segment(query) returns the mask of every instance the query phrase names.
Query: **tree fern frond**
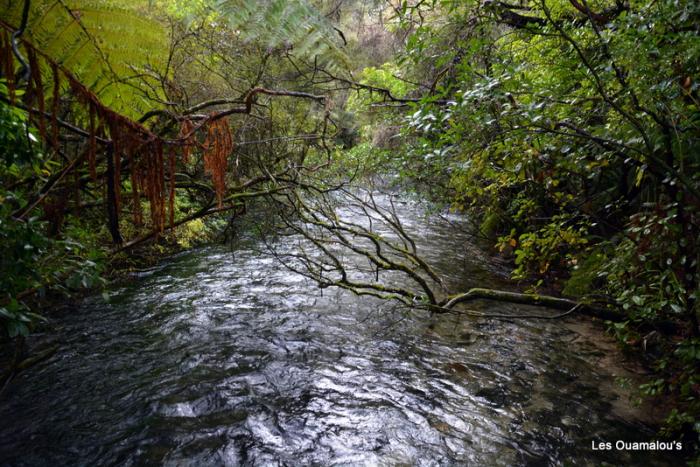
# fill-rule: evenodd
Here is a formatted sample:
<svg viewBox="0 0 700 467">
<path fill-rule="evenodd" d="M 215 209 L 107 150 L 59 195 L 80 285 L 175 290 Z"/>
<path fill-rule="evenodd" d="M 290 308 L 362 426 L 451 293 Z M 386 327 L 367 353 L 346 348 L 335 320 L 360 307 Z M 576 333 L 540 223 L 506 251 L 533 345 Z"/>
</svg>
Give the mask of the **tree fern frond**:
<svg viewBox="0 0 700 467">
<path fill-rule="evenodd" d="M 104 101 L 118 104 L 115 110 L 125 113 L 128 117 L 136 117 L 144 106 L 142 96 L 138 91 L 143 84 L 139 79 L 132 79 L 135 70 L 162 69 L 166 63 L 168 34 L 162 25 L 143 14 L 148 2 L 144 0 L 33 0 L 31 4 L 30 17 L 26 35 L 32 44 L 72 72 Z M 0 5 L 4 20 L 11 24 L 18 24 L 23 2 L 1 0 Z M 129 85 L 122 84 L 124 80 L 129 81 Z M 150 103 L 150 109 L 158 104 Z"/>
<path fill-rule="evenodd" d="M 349 59 L 340 46 L 340 39 L 330 22 L 325 18 L 306 0 L 212 0 L 214 8 L 224 16 L 234 30 L 238 31 L 242 40 L 250 42 L 257 41 L 271 49 L 283 45 L 293 47 L 295 54 L 308 59 L 316 59 L 334 70 L 349 68 Z"/>
</svg>

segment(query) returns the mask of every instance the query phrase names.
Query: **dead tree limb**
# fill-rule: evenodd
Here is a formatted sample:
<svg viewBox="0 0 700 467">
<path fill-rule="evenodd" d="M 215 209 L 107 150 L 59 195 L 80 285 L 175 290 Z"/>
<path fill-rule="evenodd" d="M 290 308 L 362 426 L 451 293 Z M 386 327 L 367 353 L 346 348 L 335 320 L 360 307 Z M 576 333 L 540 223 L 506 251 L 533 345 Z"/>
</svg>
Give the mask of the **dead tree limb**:
<svg viewBox="0 0 700 467">
<path fill-rule="evenodd" d="M 392 201 L 386 207 L 380 204 L 370 190 L 341 186 L 332 192 L 294 191 L 285 192 L 283 199 L 272 199 L 277 206 L 285 206 L 279 213 L 289 235 L 299 238 L 297 246 L 288 251 L 282 251 L 268 243 L 268 247 L 285 268 L 315 281 L 322 288 L 337 287 L 357 294 L 395 300 L 409 307 L 426 309 L 433 313 L 457 313 L 488 319 L 559 319 L 577 312 L 604 320 L 621 321 L 625 316 L 608 303 L 483 288 L 474 288 L 462 293 L 447 296 L 443 280 L 420 255 L 416 243 L 404 226 Z M 516 304 L 537 306 L 564 311 L 558 314 L 503 314 L 483 313 L 465 309 L 457 305 L 477 300 L 485 300 Z M 363 265 L 363 260 L 368 262 L 369 268 Z"/>
<path fill-rule="evenodd" d="M 619 312 L 599 306 L 593 305 L 570 299 L 540 294 L 529 294 L 484 288 L 473 288 L 468 291 L 449 297 L 434 311 L 439 312 L 451 311 L 458 304 L 478 300 L 488 300 L 511 303 L 546 307 L 561 310 L 570 310 L 577 307 L 582 313 L 606 320 L 618 321 L 623 317 Z"/>
</svg>

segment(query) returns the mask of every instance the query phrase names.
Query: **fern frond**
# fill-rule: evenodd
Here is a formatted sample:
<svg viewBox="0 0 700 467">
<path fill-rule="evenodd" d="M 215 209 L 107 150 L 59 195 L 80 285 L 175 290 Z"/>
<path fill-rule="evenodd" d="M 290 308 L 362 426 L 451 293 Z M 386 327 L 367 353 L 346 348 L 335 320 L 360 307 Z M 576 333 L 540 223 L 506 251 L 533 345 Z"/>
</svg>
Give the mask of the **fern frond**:
<svg viewBox="0 0 700 467">
<path fill-rule="evenodd" d="M 329 21 L 325 18 L 306 0 L 213 0 L 214 8 L 224 16 L 232 29 L 238 31 L 240 39 L 250 42 L 258 42 L 269 48 L 284 46 L 292 47 L 295 55 L 316 61 L 330 70 L 337 71 L 350 69 L 349 60 L 340 45 L 340 38 Z"/>
<path fill-rule="evenodd" d="M 168 34 L 162 25 L 143 14 L 147 5 L 146 0 L 32 0 L 28 28 L 25 36 L 32 44 L 69 70 L 104 102 L 116 111 L 133 118 L 158 105 L 154 102 L 144 103 L 142 93 L 146 91 L 143 80 L 154 80 L 144 73 L 139 78 L 134 78 L 138 71 L 161 70 L 165 68 Z M 6 22 L 18 25 L 23 2 L 1 0 L 0 7 Z M 155 96 L 159 101 L 164 96 Z"/>
</svg>

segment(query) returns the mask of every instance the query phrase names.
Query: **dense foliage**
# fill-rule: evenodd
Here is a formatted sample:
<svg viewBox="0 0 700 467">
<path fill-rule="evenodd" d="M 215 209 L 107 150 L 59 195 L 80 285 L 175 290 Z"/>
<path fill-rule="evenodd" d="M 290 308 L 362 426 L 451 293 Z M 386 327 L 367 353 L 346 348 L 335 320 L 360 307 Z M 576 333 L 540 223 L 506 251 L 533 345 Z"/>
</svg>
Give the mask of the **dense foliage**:
<svg viewBox="0 0 700 467">
<path fill-rule="evenodd" d="M 497 251 L 514 261 L 513 278 L 526 282 L 532 290 L 555 290 L 583 301 L 603 300 L 623 312 L 624 319 L 610 326 L 625 345 L 641 349 L 653 359 L 659 378 L 642 388 L 650 395 L 671 394 L 679 404 L 669 415 L 667 431 L 685 429 L 685 435 L 697 442 L 695 419 L 700 410 L 698 376 L 698 249 L 700 229 L 700 117 L 697 80 L 700 70 L 699 5 L 689 1 L 635 2 L 535 1 L 520 4 L 441 1 L 404 6 L 396 15 L 400 26 L 409 30 L 405 52 L 387 67 L 401 67 L 400 79 L 421 84 L 418 102 L 404 103 L 405 156 L 388 158 L 397 172 L 438 201 L 470 213 Z"/>
</svg>

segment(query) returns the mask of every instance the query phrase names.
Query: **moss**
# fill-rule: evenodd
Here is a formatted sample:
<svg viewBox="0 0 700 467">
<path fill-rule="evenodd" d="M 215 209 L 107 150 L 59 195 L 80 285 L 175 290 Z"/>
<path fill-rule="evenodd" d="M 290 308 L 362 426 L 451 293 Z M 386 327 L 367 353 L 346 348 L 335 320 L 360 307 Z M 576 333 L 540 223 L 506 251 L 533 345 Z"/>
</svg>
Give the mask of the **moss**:
<svg viewBox="0 0 700 467">
<path fill-rule="evenodd" d="M 595 251 L 580 261 L 576 268 L 573 271 L 570 278 L 566 282 L 562 292 L 563 295 L 573 297 L 580 297 L 590 293 L 598 288 L 595 283 L 602 266 L 607 260 L 607 256 L 599 251 Z"/>
<path fill-rule="evenodd" d="M 483 217 L 483 218 L 479 228 L 481 234 L 488 238 L 495 238 L 501 225 L 501 217 L 497 211 L 493 209 L 488 209 Z"/>
</svg>

